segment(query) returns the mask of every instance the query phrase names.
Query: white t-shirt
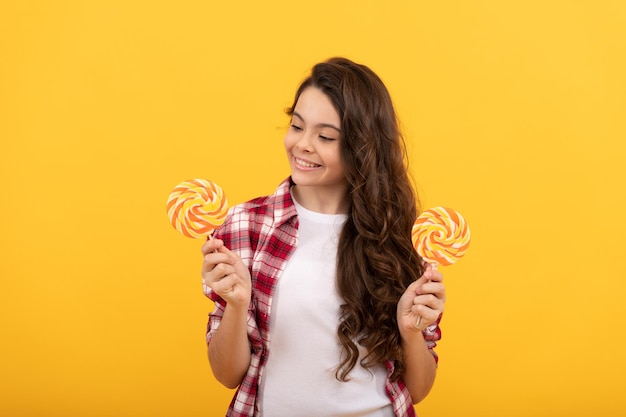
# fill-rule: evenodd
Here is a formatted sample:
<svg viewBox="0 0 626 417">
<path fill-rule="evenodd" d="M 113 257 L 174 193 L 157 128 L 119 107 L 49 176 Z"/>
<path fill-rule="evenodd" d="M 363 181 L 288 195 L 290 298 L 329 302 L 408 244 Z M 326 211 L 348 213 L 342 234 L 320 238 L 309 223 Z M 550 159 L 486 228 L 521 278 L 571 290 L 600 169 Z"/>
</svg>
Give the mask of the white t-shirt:
<svg viewBox="0 0 626 417">
<path fill-rule="evenodd" d="M 382 366 L 368 370 L 357 364 L 350 374 L 349 382 L 339 382 L 335 376 L 335 370 L 340 361 L 341 347 L 336 336 L 339 319 L 339 308 L 342 301 L 337 292 L 335 283 L 337 246 L 340 232 L 347 216 L 322 214 L 310 211 L 295 203 L 299 220 L 297 248 L 288 262 L 275 290 L 271 307 L 269 357 L 261 377 L 259 389 L 259 403 L 262 417 L 294 417 L 344 416 L 393 417 L 394 413 L 390 401 L 385 392 L 386 369 Z"/>
</svg>

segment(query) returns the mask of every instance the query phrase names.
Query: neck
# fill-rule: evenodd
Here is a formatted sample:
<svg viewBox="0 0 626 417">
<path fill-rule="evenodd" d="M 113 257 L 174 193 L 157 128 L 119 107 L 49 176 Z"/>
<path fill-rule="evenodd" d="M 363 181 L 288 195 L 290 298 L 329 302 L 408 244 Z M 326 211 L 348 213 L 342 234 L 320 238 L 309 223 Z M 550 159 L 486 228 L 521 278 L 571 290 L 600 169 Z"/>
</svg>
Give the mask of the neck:
<svg viewBox="0 0 626 417">
<path fill-rule="evenodd" d="M 324 214 L 348 214 L 349 204 L 345 189 L 329 189 L 321 190 L 317 188 L 294 185 L 292 189 L 293 196 L 300 205 L 311 211 Z"/>
</svg>

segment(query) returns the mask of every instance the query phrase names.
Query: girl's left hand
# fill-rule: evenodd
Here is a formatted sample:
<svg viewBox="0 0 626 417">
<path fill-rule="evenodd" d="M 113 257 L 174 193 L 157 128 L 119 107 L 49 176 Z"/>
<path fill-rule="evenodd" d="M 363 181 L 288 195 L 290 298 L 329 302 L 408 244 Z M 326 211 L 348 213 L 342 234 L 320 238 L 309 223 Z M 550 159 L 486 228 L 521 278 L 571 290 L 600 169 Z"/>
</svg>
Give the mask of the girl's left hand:
<svg viewBox="0 0 626 417">
<path fill-rule="evenodd" d="M 401 333 L 412 331 L 421 331 L 437 320 L 443 311 L 445 300 L 445 288 L 442 281 L 444 276 L 437 269 L 433 269 L 431 265 L 428 265 L 423 275 L 409 286 L 399 300 L 397 308 L 397 321 Z"/>
</svg>

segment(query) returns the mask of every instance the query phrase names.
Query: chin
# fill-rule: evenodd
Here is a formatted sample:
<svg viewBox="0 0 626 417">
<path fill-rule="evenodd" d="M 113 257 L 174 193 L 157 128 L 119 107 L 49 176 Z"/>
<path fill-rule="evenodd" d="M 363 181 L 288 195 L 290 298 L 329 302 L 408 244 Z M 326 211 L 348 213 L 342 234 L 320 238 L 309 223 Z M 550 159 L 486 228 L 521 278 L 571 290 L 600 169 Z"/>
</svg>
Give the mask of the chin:
<svg viewBox="0 0 626 417">
<path fill-rule="evenodd" d="M 297 174 L 292 173 L 291 176 L 292 180 L 295 185 L 306 186 L 306 185 L 310 185 L 310 181 L 306 181 L 308 180 L 306 178 L 302 178 L 302 176 L 303 175 L 295 173 Z"/>
</svg>

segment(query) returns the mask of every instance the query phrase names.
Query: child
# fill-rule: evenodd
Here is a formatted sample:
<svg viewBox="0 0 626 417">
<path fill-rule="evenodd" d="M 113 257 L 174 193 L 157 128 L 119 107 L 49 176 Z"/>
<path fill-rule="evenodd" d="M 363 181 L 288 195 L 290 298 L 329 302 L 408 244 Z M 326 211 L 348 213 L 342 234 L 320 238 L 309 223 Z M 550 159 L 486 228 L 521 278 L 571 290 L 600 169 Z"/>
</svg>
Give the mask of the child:
<svg viewBox="0 0 626 417">
<path fill-rule="evenodd" d="M 446 296 L 440 272 L 424 265 L 412 247 L 410 232 L 419 210 L 406 169 L 404 144 L 389 93 L 379 77 L 368 68 L 340 57 L 315 65 L 310 76 L 299 86 L 292 106 L 286 112 L 292 119 L 284 142 L 292 173 L 273 194 L 233 207 L 224 225 L 204 244 L 202 274 L 216 307 L 209 319 L 207 338 L 211 367 L 216 379 L 229 388 L 238 388 L 227 415 L 276 417 L 289 416 L 415 416 L 413 404 L 422 400 L 431 389 L 435 376 L 437 357 L 433 350 L 440 337 L 439 322 Z"/>
</svg>

